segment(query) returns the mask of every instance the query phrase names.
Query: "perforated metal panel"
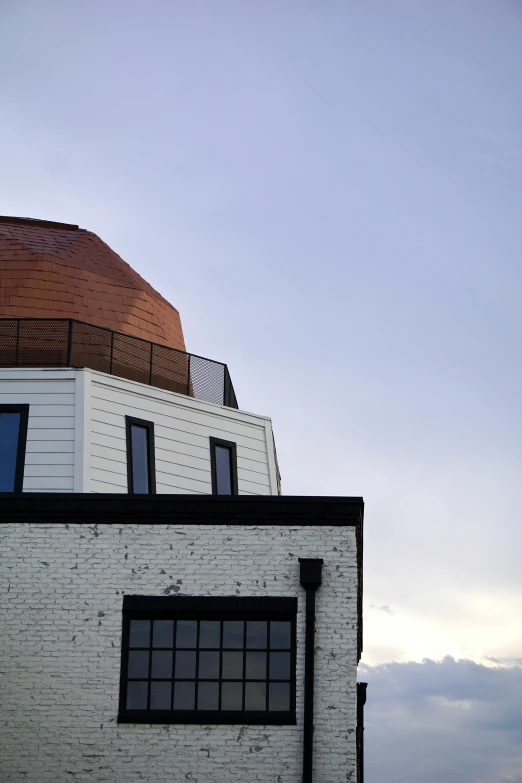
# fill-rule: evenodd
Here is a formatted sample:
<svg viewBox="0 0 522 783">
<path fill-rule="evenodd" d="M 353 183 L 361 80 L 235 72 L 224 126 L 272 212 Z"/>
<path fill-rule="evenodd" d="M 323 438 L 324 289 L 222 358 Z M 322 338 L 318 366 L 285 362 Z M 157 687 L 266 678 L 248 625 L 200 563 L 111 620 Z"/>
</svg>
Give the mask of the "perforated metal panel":
<svg viewBox="0 0 522 783">
<path fill-rule="evenodd" d="M 36 320 L 19 320 L 17 366 L 34 367 L 46 367 L 67 366 L 69 324 L 68 320 L 54 319 L 40 319 Z"/>
<path fill-rule="evenodd" d="M 107 373 L 111 373 L 111 356 L 112 332 L 106 329 L 78 322 L 72 321 L 72 331 L 70 365 L 74 367 L 85 367 Z"/>
<path fill-rule="evenodd" d="M 224 404 L 224 387 L 225 365 L 216 363 L 202 357 L 191 355 L 190 360 L 190 378 L 194 396 L 199 399 L 202 399 L 222 405 Z"/>
<path fill-rule="evenodd" d="M 18 321 L 0 321 L 0 367 L 11 367 L 16 366 L 17 358 Z"/>
<path fill-rule="evenodd" d="M 221 363 L 134 337 L 78 321 L 66 319 L 2 319 L 0 323 L 0 367 L 85 367 L 190 396 L 206 401 L 237 408 L 237 402 L 227 366 Z"/>
</svg>

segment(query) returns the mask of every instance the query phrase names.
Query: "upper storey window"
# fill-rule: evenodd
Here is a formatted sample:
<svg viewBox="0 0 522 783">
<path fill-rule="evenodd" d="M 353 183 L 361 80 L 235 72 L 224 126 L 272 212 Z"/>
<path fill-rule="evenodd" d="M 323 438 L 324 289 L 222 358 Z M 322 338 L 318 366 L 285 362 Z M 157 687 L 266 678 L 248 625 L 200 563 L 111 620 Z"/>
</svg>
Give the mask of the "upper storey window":
<svg viewBox="0 0 522 783">
<path fill-rule="evenodd" d="M 156 494 L 154 447 L 154 424 L 151 422 L 127 416 L 126 421 L 128 490 L 129 494 Z"/>
<path fill-rule="evenodd" d="M 212 494 L 217 495 L 238 495 L 237 467 L 237 459 L 236 444 L 232 442 L 210 437 L 211 462 L 212 482 Z"/>
<path fill-rule="evenodd" d="M 0 405 L 0 492 L 22 492 L 25 457 L 29 405 Z"/>
</svg>

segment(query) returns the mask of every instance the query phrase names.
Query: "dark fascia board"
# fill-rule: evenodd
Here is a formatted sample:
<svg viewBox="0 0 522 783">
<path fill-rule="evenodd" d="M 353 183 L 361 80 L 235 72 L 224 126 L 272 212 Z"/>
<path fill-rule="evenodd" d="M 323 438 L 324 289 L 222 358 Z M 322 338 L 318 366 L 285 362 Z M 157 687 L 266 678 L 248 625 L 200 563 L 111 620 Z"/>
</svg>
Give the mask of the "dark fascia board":
<svg viewBox="0 0 522 783">
<path fill-rule="evenodd" d="M 152 613 L 173 612 L 180 615 L 200 616 L 215 615 L 222 619 L 226 615 L 251 615 L 258 614 L 265 618 L 268 614 L 272 618 L 281 616 L 288 617 L 295 616 L 297 612 L 297 598 L 284 596 L 178 596 L 163 596 L 125 595 L 123 599 L 123 612 L 137 613 L 142 612 Z"/>
<path fill-rule="evenodd" d="M 180 524 L 305 526 L 341 526 L 356 527 L 358 584 L 357 595 L 358 619 L 358 652 L 360 657 L 362 650 L 363 544 L 364 503 L 362 497 L 272 496 L 155 495 L 133 495 L 106 493 L 23 493 L 19 495 L 0 493 L 0 523 L 85 524 Z"/>
<path fill-rule="evenodd" d="M 84 522 L 110 524 L 122 524 L 126 522 L 137 524 L 195 524 L 284 525 L 315 525 L 356 526 L 362 523 L 364 510 L 363 498 L 357 497 L 277 496 L 231 496 L 160 494 L 152 495 L 134 495 L 110 493 L 26 493 L 15 496 L 9 493 L 0 493 L 0 521 L 18 521 L 56 523 Z"/>
</svg>

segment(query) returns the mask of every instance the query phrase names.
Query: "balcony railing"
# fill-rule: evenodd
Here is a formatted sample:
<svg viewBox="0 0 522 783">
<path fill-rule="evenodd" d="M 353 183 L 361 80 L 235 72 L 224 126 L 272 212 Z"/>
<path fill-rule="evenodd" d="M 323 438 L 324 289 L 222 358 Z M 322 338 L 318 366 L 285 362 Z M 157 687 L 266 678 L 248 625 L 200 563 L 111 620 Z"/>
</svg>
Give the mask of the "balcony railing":
<svg viewBox="0 0 522 783">
<path fill-rule="evenodd" d="M 238 409 L 237 401 L 227 365 L 128 335 L 72 319 L 23 319 L 0 319 L 0 367 L 61 367 L 88 368 L 193 397 L 197 399 Z"/>
</svg>

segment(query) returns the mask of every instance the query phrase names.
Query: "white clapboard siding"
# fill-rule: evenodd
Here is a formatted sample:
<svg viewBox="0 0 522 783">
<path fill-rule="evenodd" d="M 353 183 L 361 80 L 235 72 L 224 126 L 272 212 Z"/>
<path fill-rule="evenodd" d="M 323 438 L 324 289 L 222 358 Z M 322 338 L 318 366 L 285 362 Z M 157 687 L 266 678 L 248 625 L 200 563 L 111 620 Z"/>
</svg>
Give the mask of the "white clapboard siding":
<svg viewBox="0 0 522 783">
<path fill-rule="evenodd" d="M 239 494 L 278 494 L 275 480 L 275 463 L 272 440 L 267 444 L 267 429 L 271 424 L 268 418 L 199 401 L 191 398 L 89 370 L 91 382 L 89 397 L 90 425 L 90 456 L 89 487 L 91 492 L 121 492 L 127 490 L 127 465 L 125 419 L 126 415 L 154 422 L 155 436 L 156 487 L 158 493 L 172 494 L 187 493 L 210 494 L 212 490 L 209 436 L 237 443 Z"/>
<path fill-rule="evenodd" d="M 24 492 L 73 492 L 75 417 L 75 371 L 68 370 L 14 369 L 0 369 L 0 404 L 29 404 L 29 413 L 23 488 Z"/>
</svg>

